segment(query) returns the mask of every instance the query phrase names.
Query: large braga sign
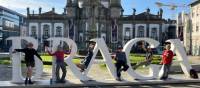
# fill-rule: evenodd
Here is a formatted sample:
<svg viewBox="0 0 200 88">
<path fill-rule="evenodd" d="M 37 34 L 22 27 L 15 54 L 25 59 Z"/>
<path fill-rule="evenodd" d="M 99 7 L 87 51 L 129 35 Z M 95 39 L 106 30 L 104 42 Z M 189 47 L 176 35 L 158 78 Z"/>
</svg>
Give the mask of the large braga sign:
<svg viewBox="0 0 200 88">
<path fill-rule="evenodd" d="M 70 55 L 67 57 L 65 59 L 66 64 L 68 64 L 69 68 L 77 78 L 84 81 L 84 80 L 88 80 L 92 79 L 88 76 L 88 71 L 90 70 L 91 66 L 94 62 L 95 56 L 96 56 L 98 51 L 100 50 L 102 56 L 108 70 L 110 74 L 113 78 L 116 78 L 116 69 L 114 63 L 112 63 L 112 59 L 107 46 L 103 38 L 92 39 L 90 40 L 96 42 L 95 49 L 94 47 L 93 53 L 94 53 L 90 63 L 88 67 L 84 73 L 81 73 L 78 68 L 72 61 L 72 60 L 77 52 L 77 47 L 76 43 L 72 40 L 68 38 L 62 38 L 56 37 L 58 38 L 52 37 L 54 38 L 49 38 L 48 41 L 52 41 L 52 48 L 54 52 L 56 48 L 60 43 L 60 42 L 64 42 L 69 45 L 67 46 L 72 46 L 72 49 Z M 184 73 L 188 78 L 189 76 L 189 72 L 192 67 L 191 66 L 189 63 L 188 58 L 185 51 L 184 52 L 184 48 L 179 39 L 171 39 L 166 41 L 171 42 L 172 46 L 172 50 L 176 53 L 178 62 L 179 62 Z M 13 67 L 12 82 L 23 82 L 23 78 L 21 74 L 21 58 L 19 53 L 16 53 L 11 55 L 12 63 Z M 142 79 L 144 80 L 158 78 L 158 75 L 160 71 L 160 66 L 151 64 L 150 67 L 149 71 L 150 71 L 149 75 L 143 75 L 139 74 L 132 69 L 131 68 L 127 71 L 130 76 L 134 79 Z M 123 50 L 126 54 L 128 65 L 131 67 L 128 55 L 129 56 L 131 48 L 135 43 L 142 40 L 143 41 L 145 41 L 151 45 L 151 47 L 152 47 L 156 48 L 159 44 L 159 42 L 155 40 L 148 38 L 136 38 L 127 42 L 124 47 Z M 31 42 L 34 44 L 34 48 L 37 49 L 38 44 L 36 39 L 29 37 L 11 37 L 6 40 L 12 40 L 12 49 L 19 48 L 21 48 L 21 40 L 26 40 L 27 42 Z M 34 78 L 36 79 L 40 77 L 42 73 L 43 65 L 42 67 L 42 62 L 37 59 L 36 60 L 36 70 Z M 55 79 L 55 75 L 53 73 L 52 78 Z M 53 62 L 53 67 L 55 63 L 56 62 Z M 54 67 L 52 72 L 54 73 Z"/>
</svg>

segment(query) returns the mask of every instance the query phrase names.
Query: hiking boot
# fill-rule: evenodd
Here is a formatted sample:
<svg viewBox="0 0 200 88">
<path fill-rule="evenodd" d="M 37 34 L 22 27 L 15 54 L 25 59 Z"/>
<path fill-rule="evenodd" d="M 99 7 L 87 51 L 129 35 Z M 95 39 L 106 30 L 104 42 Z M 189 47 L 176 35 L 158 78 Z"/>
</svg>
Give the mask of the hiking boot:
<svg viewBox="0 0 200 88">
<path fill-rule="evenodd" d="M 28 82 L 30 84 L 34 84 L 31 80 L 30 78 Z"/>
<path fill-rule="evenodd" d="M 122 81 L 123 80 L 119 77 L 115 79 L 118 81 Z"/>
<path fill-rule="evenodd" d="M 67 81 L 64 80 L 60 80 L 60 83 L 65 83 Z"/>
<path fill-rule="evenodd" d="M 26 78 L 24 83 L 25 83 L 26 86 L 28 82 L 28 78 Z"/>
</svg>

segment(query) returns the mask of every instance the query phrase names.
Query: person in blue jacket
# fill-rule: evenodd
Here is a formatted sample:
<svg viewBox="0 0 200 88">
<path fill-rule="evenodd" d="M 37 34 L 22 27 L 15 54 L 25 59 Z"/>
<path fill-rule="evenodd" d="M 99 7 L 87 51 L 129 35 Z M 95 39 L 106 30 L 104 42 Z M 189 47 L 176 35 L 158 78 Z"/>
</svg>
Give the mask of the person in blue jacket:
<svg viewBox="0 0 200 88">
<path fill-rule="evenodd" d="M 122 51 L 123 48 L 120 44 L 117 48 L 117 50 L 114 58 L 116 62 L 115 64 L 116 68 L 117 78 L 116 80 L 118 81 L 122 81 L 121 76 L 121 71 L 127 71 L 129 67 L 127 64 L 127 61 L 125 52 Z"/>
</svg>

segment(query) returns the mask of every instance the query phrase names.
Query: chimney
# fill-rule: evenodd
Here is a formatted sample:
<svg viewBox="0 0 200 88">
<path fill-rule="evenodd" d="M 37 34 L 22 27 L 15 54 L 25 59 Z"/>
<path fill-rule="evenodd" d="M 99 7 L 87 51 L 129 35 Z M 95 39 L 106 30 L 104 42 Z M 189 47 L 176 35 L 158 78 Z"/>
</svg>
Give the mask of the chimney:
<svg viewBox="0 0 200 88">
<path fill-rule="evenodd" d="M 150 9 L 148 7 L 146 12 L 149 14 L 150 13 Z"/>
<path fill-rule="evenodd" d="M 162 18 L 163 13 L 163 9 L 161 7 L 160 9 L 160 18 Z"/>
<path fill-rule="evenodd" d="M 55 12 L 55 8 L 52 8 L 52 11 Z"/>
<path fill-rule="evenodd" d="M 133 15 L 137 14 L 136 13 L 136 9 L 134 7 L 133 9 Z"/>
<path fill-rule="evenodd" d="M 32 12 L 33 16 L 34 14 L 34 9 Z"/>
<path fill-rule="evenodd" d="M 27 9 L 27 17 L 30 13 L 30 10 L 28 6 Z"/>
<path fill-rule="evenodd" d="M 41 14 L 42 8 L 40 6 L 39 10 L 39 14 Z"/>
<path fill-rule="evenodd" d="M 64 8 L 64 14 L 66 14 L 66 8 Z"/>
</svg>

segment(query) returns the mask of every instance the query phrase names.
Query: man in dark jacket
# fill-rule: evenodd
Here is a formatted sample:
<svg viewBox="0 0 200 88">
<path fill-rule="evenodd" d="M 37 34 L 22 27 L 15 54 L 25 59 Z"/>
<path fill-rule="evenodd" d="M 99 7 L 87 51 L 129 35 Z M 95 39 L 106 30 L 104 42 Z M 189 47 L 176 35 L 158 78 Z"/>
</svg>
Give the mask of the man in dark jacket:
<svg viewBox="0 0 200 88">
<path fill-rule="evenodd" d="M 33 84 L 32 80 L 31 82 L 32 72 L 32 68 L 35 67 L 35 63 L 34 56 L 35 54 L 42 62 L 42 59 L 35 49 L 33 48 L 33 44 L 32 43 L 28 43 L 27 46 L 27 48 L 21 49 L 14 49 L 16 50 L 12 53 L 18 52 L 22 52 L 25 53 L 25 62 L 27 69 L 26 75 L 25 84 Z"/>
<path fill-rule="evenodd" d="M 127 71 L 129 67 L 127 64 L 126 56 L 125 52 L 122 52 L 123 47 L 121 45 L 119 46 L 118 47 L 118 48 L 116 52 L 115 59 L 116 63 L 115 63 L 117 75 L 117 79 L 115 80 L 121 81 L 121 71 Z"/>
</svg>

